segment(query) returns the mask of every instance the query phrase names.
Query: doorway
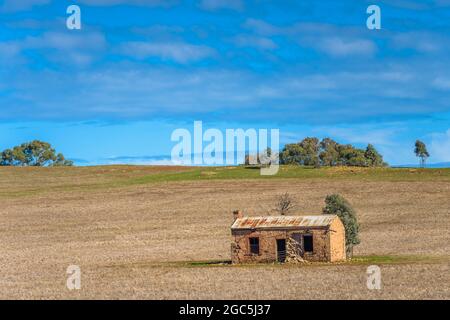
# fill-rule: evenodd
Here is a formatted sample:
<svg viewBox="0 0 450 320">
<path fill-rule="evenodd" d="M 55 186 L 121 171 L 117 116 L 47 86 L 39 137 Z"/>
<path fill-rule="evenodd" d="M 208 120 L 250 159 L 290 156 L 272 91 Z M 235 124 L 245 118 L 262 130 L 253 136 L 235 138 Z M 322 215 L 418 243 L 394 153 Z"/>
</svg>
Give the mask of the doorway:
<svg viewBox="0 0 450 320">
<path fill-rule="evenodd" d="M 285 262 L 286 258 L 286 240 L 284 239 L 277 239 L 277 261 L 282 263 Z"/>
</svg>

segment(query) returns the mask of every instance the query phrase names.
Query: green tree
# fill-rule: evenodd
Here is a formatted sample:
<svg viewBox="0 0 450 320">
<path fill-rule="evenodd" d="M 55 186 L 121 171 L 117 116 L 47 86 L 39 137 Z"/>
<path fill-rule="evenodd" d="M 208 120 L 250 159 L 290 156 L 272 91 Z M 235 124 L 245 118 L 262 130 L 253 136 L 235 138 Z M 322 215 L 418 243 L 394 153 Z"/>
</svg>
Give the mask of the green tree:
<svg viewBox="0 0 450 320">
<path fill-rule="evenodd" d="M 298 143 L 290 144 L 286 144 L 279 156 L 280 156 L 280 164 L 294 164 L 312 166 L 319 166 L 320 164 L 318 153 L 319 153 L 319 139 L 312 137 L 307 137 Z"/>
<path fill-rule="evenodd" d="M 325 206 L 323 209 L 323 214 L 333 214 L 338 216 L 341 220 L 343 224 L 345 229 L 345 233 L 346 251 L 347 257 L 352 257 L 353 253 L 353 247 L 360 243 L 359 234 L 359 225 L 357 221 L 356 212 L 348 201 L 339 194 L 333 194 L 327 196 L 325 200 Z"/>
<path fill-rule="evenodd" d="M 420 158 L 420 165 L 421 167 L 425 167 L 426 160 L 430 155 L 427 150 L 425 143 L 419 140 L 417 140 L 416 139 L 414 152 L 416 156 Z"/>
<path fill-rule="evenodd" d="M 299 143 L 301 150 L 301 164 L 308 166 L 313 166 L 317 167 L 320 166 L 319 155 L 319 139 L 314 137 L 308 137 L 304 139 Z"/>
<path fill-rule="evenodd" d="M 71 160 L 66 159 L 62 153 L 58 153 L 56 157 L 56 159 L 53 164 L 53 166 L 73 166 L 73 161 Z"/>
<path fill-rule="evenodd" d="M 66 159 L 60 152 L 58 155 L 49 143 L 36 140 L 33 141 L 21 144 L 20 146 L 16 146 L 12 149 L 7 149 L 2 152 L 1 157 L 0 165 L 7 166 L 69 166 L 74 165 L 72 161 Z"/>
<path fill-rule="evenodd" d="M 286 144 L 281 153 L 280 154 L 280 163 L 283 164 L 302 164 L 302 158 L 303 150 L 298 143 L 295 143 L 291 144 Z"/>
<path fill-rule="evenodd" d="M 376 167 L 380 167 L 385 165 L 382 155 L 378 153 L 378 152 L 372 144 L 368 144 L 368 145 L 365 151 L 364 155 L 367 161 L 367 165 L 369 166 Z"/>
<path fill-rule="evenodd" d="M 324 138 L 320 143 L 320 151 L 319 158 L 321 162 L 322 165 L 327 166 L 336 166 L 338 162 L 339 158 L 339 153 L 337 149 L 338 145 L 338 143 L 333 140 L 329 138 Z"/>
<path fill-rule="evenodd" d="M 322 165 L 325 166 L 356 166 L 363 167 L 372 166 L 377 167 L 387 165 L 383 161 L 383 157 L 378 152 L 373 145 L 369 144 L 365 150 L 356 148 L 349 144 L 342 145 L 329 138 L 325 138 L 321 141 L 314 137 L 308 137 L 299 142 L 285 145 L 280 155 L 280 164 L 294 164 L 318 167 Z"/>
<path fill-rule="evenodd" d="M 358 149 L 349 144 L 345 145 L 338 145 L 337 148 L 339 155 L 338 165 L 349 166 L 353 166 L 366 167 L 368 164 L 364 154 L 364 150 Z"/>
<path fill-rule="evenodd" d="M 2 166 L 8 166 L 13 165 L 14 158 L 13 154 L 13 150 L 10 149 L 6 149 L 2 152 L 0 162 L 1 167 Z"/>
<path fill-rule="evenodd" d="M 354 148 L 349 159 L 348 158 L 347 165 L 349 166 L 366 167 L 368 166 L 368 162 L 364 154 L 364 150 L 360 149 Z"/>
</svg>

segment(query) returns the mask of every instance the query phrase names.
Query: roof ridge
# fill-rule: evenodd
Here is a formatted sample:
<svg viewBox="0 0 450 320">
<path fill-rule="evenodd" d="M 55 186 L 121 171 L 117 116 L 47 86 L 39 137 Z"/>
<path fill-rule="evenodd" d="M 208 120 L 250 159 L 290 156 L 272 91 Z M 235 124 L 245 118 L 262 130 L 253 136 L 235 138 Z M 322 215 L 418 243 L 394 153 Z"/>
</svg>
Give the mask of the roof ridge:
<svg viewBox="0 0 450 320">
<path fill-rule="evenodd" d="M 237 219 L 254 218 L 289 218 L 308 217 L 329 217 L 338 216 L 334 214 L 318 214 L 316 215 L 285 215 L 267 216 L 245 216 Z"/>
<path fill-rule="evenodd" d="M 332 222 L 337 216 L 335 215 L 321 214 L 323 215 L 314 215 L 292 216 L 260 216 L 250 217 L 248 216 L 236 219 L 232 225 L 232 229 L 243 229 L 266 228 L 271 228 L 278 227 L 276 228 L 290 227 L 324 227 L 329 226 Z"/>
</svg>

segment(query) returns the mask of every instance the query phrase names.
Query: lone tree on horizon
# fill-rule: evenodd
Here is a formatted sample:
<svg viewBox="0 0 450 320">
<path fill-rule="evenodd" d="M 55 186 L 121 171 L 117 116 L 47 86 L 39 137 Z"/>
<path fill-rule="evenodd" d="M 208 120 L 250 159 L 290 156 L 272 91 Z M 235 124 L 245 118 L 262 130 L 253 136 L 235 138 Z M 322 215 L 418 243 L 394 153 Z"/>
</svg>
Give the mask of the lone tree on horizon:
<svg viewBox="0 0 450 320">
<path fill-rule="evenodd" d="M 415 144 L 415 148 L 414 151 L 416 156 L 420 158 L 420 167 L 425 167 L 426 160 L 430 155 L 427 150 L 425 143 L 419 140 L 416 140 Z"/>
</svg>

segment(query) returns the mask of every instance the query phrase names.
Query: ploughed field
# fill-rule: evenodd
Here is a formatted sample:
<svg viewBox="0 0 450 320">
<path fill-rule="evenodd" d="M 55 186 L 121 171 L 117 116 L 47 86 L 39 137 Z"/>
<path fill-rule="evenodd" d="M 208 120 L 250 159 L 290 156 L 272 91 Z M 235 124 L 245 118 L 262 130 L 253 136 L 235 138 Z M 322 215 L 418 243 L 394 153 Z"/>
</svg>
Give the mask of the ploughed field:
<svg viewBox="0 0 450 320">
<path fill-rule="evenodd" d="M 209 168 L 109 166 L 105 167 L 43 168 L 0 168 L 0 299 L 23 298 L 55 298 L 208 299 L 331 299 L 414 298 L 419 299 L 450 298 L 450 169 L 387 169 L 282 167 L 278 175 L 273 177 L 260 177 L 258 169 L 232 168 Z M 289 191 L 299 203 L 293 214 L 320 214 L 325 196 L 337 192 L 346 197 L 356 208 L 361 226 L 361 244 L 356 247 L 354 261 L 338 264 L 281 265 L 277 264 L 232 266 L 227 263 L 230 257 L 232 210 L 241 209 L 246 215 L 265 215 L 271 213 L 278 195 Z M 380 265 L 382 275 L 382 290 L 368 290 L 366 286 L 366 268 L 372 264 Z M 66 270 L 69 265 L 79 265 L 82 273 L 81 290 L 68 291 Z"/>
</svg>

